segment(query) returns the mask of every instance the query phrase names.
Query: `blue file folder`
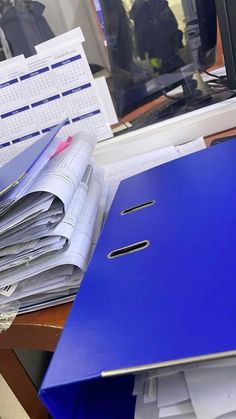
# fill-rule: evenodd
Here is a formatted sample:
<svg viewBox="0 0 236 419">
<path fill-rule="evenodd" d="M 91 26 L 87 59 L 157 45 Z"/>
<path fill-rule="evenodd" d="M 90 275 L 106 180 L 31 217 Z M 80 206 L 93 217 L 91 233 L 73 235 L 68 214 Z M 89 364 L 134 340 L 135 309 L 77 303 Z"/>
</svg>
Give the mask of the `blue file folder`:
<svg viewBox="0 0 236 419">
<path fill-rule="evenodd" d="M 65 124 L 67 120 L 65 120 L 59 124 L 52 128 L 49 132 L 44 135 L 34 143 L 20 153 L 2 167 L 0 169 L 0 197 L 8 192 L 20 183 L 29 172 L 32 167 L 37 161 L 55 137 L 60 130 Z"/>
<path fill-rule="evenodd" d="M 55 418 L 106 419 L 133 419 L 135 399 L 132 395 L 133 373 L 154 368 L 232 356 L 236 354 L 236 169 L 236 141 L 231 141 L 163 165 L 140 174 L 122 182 L 117 193 L 79 293 L 75 301 L 40 391 L 41 398 Z M 110 257 L 124 252 L 128 245 L 137 251 L 124 254 L 114 258 Z M 129 213 L 121 215 L 127 208 Z M 134 211 L 129 209 L 141 206 Z"/>
</svg>

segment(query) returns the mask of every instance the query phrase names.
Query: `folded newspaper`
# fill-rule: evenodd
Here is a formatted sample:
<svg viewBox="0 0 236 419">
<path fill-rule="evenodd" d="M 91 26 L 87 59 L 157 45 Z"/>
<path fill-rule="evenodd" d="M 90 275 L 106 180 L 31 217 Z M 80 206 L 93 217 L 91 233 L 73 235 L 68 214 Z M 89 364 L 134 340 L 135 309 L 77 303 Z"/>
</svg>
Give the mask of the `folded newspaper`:
<svg viewBox="0 0 236 419">
<path fill-rule="evenodd" d="M 39 306 L 48 302 L 52 305 L 73 299 L 82 279 L 90 256 L 94 237 L 97 233 L 102 220 L 102 212 L 100 206 L 104 178 L 102 169 L 96 167 L 95 163 L 91 160 L 96 141 L 95 135 L 88 132 L 80 132 L 75 134 L 70 145 L 49 159 L 48 149 L 32 167 L 27 177 L 18 185 L 8 193 L 0 198 L 0 208 L 4 208 L 0 217 L 0 310 L 2 305 L 16 301 L 21 302 L 20 311 L 28 311 L 40 308 Z M 50 146 L 52 151 L 59 142 L 56 136 Z"/>
</svg>

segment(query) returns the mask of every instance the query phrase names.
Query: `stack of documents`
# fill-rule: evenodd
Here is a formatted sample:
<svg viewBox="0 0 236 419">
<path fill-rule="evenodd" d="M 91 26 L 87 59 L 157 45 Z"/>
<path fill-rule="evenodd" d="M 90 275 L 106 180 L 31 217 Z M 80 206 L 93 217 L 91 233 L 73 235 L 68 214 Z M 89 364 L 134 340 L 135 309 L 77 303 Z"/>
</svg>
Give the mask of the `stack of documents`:
<svg viewBox="0 0 236 419">
<path fill-rule="evenodd" d="M 158 418 L 173 419 L 236 419 L 236 358 L 230 358 L 217 361 L 212 361 L 192 364 L 184 366 L 177 370 L 175 366 L 163 369 L 159 369 L 144 373 L 136 374 L 133 394 L 136 398 L 135 419 L 154 419 Z"/>
<path fill-rule="evenodd" d="M 73 298 L 79 286 L 89 259 L 94 236 L 99 222 L 99 212 L 103 182 L 103 170 L 97 168 L 91 159 L 96 142 L 95 135 L 86 131 L 75 134 L 65 148 L 55 135 L 62 124 L 38 141 L 46 140 L 49 144 L 31 166 L 11 187 L 9 191 L 0 197 L 0 305 L 20 300 L 22 312 L 69 300 Z M 17 163 L 23 157 L 19 155 L 11 162 L 6 164 L 1 170 L 12 179 L 12 172 L 8 173 L 9 166 L 14 171 L 14 160 L 17 172 Z"/>
</svg>

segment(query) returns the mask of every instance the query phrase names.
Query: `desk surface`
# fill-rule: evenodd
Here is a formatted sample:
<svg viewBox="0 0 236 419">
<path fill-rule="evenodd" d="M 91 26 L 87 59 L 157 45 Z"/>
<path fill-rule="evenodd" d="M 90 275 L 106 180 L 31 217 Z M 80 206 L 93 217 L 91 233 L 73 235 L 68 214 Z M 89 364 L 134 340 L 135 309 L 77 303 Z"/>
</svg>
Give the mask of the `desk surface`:
<svg viewBox="0 0 236 419">
<path fill-rule="evenodd" d="M 0 349 L 20 348 L 25 349 L 34 349 L 48 351 L 54 351 L 62 330 L 63 330 L 65 322 L 71 309 L 72 303 L 67 303 L 54 307 L 36 311 L 32 313 L 17 316 L 12 325 L 8 330 L 0 335 Z"/>
<path fill-rule="evenodd" d="M 20 335 L 25 327 L 33 327 L 31 328 L 43 327 L 45 332 L 42 336 L 51 336 L 47 346 L 52 349 L 56 343 L 57 338 L 58 339 L 60 332 L 63 328 L 67 317 L 71 308 L 72 303 L 68 303 L 59 306 L 46 309 L 23 315 L 17 316 L 13 324 L 13 328 L 12 333 L 9 331 L 1 336 L 0 341 L 0 347 L 6 347 L 12 339 L 12 334 L 19 334 L 19 340 L 22 341 Z M 212 135 L 205 138 L 206 144 L 208 147 L 213 140 L 225 136 L 230 136 L 236 134 L 236 128 L 234 128 L 229 130 Z M 34 346 L 37 347 L 38 344 L 40 347 L 44 346 L 37 338 L 34 342 Z M 32 347 L 32 342 L 29 346 Z M 16 335 L 14 339 L 16 341 Z"/>
</svg>

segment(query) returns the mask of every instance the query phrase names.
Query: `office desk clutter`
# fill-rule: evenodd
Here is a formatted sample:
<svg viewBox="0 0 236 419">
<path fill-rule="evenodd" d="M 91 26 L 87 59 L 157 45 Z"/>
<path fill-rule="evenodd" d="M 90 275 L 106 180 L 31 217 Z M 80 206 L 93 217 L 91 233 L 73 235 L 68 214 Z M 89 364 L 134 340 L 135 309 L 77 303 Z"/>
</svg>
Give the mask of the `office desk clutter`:
<svg viewBox="0 0 236 419">
<path fill-rule="evenodd" d="M 20 302 L 20 313 L 49 305 L 73 299 L 79 286 L 88 262 L 96 224 L 98 220 L 99 205 L 103 184 L 103 170 L 96 167 L 91 158 L 97 140 L 94 134 L 87 132 L 80 132 L 74 135 L 69 142 L 63 142 L 56 134 L 66 121 L 40 139 L 45 147 L 45 137 L 48 144 L 37 159 L 32 164 L 30 169 L 21 180 L 0 198 L 0 306 L 9 303 L 16 301 Z M 16 162 L 22 160 L 25 150 L 13 160 L 18 170 Z M 28 150 L 35 151 L 36 142 Z M 2 167 L 2 171 L 11 164 L 11 162 Z"/>
<path fill-rule="evenodd" d="M 62 142 L 60 134 L 67 120 L 65 120 L 0 168 L 1 188 L 0 195 L 0 308 L 5 304 L 20 302 L 20 313 L 26 312 L 69 301 L 74 299 L 88 262 L 89 257 L 96 243 L 104 218 L 108 212 L 118 186 L 121 180 L 150 168 L 199 150 L 206 147 L 203 138 L 178 146 L 171 146 L 119 162 L 98 168 L 91 159 L 96 142 L 95 134 L 88 132 L 80 132 Z"/>
<path fill-rule="evenodd" d="M 92 74 L 82 45 L 85 40 L 79 27 L 34 47 L 38 53 L 28 58 L 20 55 L 0 63 L 0 172 L 1 176 L 0 187 L 0 306 L 20 301 L 20 312 L 25 312 L 68 301 L 74 298 L 87 265 L 94 236 L 98 234 L 101 217 L 100 200 L 102 196 L 103 172 L 91 159 L 96 142 L 112 136 L 109 119 Z"/>
</svg>

